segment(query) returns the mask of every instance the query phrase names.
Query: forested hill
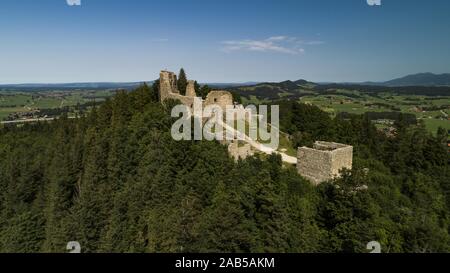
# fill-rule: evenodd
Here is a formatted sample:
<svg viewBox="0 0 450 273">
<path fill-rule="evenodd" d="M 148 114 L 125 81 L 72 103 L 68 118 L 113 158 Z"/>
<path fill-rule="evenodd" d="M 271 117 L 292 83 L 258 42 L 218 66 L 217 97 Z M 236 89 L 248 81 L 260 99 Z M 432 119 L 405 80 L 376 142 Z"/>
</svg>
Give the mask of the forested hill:
<svg viewBox="0 0 450 273">
<path fill-rule="evenodd" d="M 383 83 L 383 85 L 388 86 L 450 86 L 450 73 L 443 74 L 423 73 L 418 74 L 410 75 L 400 78 L 391 80 Z"/>
<path fill-rule="evenodd" d="M 420 126 L 408 126 L 400 121 L 396 125 L 398 132 L 397 137 L 389 138 L 378 132 L 367 118 L 356 116 L 346 119 L 333 119 L 316 107 L 287 101 L 280 101 L 282 129 L 290 133 L 296 145 L 306 145 L 315 139 L 336 141 L 355 145 L 355 166 L 353 171 L 344 173 L 343 178 L 315 187 L 300 177 L 294 167 L 283 167 L 279 156 L 256 156 L 236 163 L 229 156 L 225 146 L 209 141 L 175 142 L 170 135 L 170 127 L 173 121 L 170 117 L 171 101 L 164 107 L 159 104 L 155 89 L 144 85 L 132 92 L 121 91 L 113 98 L 94 108 L 88 116 L 77 119 L 63 117 L 53 122 L 4 127 L 0 129 L 0 252 L 65 252 L 67 241 L 80 241 L 83 252 L 365 252 L 367 243 L 375 240 L 381 242 L 384 252 L 450 252 L 449 224 L 450 198 L 449 154 L 441 134 L 435 139 Z"/>
<path fill-rule="evenodd" d="M 386 86 L 382 84 L 367 84 L 345 83 L 337 83 L 319 84 L 302 80 L 296 81 L 285 81 L 277 83 L 262 83 L 253 85 L 229 87 L 228 90 L 232 91 L 244 97 L 249 98 L 254 95 L 257 99 L 266 100 L 295 99 L 313 94 L 322 95 L 332 94 L 340 90 L 353 91 L 357 91 L 364 94 L 375 95 L 382 93 L 388 93 L 400 95 L 440 96 L 450 96 L 450 86 Z"/>
</svg>

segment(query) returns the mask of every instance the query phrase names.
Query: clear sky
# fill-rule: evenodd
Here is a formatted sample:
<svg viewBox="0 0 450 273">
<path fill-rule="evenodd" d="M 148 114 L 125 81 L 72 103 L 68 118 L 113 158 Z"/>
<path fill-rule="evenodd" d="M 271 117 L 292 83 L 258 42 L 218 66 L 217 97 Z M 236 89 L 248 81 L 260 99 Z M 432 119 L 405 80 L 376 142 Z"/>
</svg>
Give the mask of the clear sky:
<svg viewBox="0 0 450 273">
<path fill-rule="evenodd" d="M 140 81 L 156 79 L 161 68 L 177 71 L 184 66 L 189 77 L 204 82 L 230 82 L 294 80 L 302 78 L 313 81 L 382 81 L 413 73 L 425 72 L 450 73 L 450 0 L 381 0 L 381 6 L 369 6 L 366 0 L 135 0 L 81 0 L 81 6 L 68 6 L 65 0 L 0 0 L 0 83 L 84 82 L 89 81 Z"/>
</svg>

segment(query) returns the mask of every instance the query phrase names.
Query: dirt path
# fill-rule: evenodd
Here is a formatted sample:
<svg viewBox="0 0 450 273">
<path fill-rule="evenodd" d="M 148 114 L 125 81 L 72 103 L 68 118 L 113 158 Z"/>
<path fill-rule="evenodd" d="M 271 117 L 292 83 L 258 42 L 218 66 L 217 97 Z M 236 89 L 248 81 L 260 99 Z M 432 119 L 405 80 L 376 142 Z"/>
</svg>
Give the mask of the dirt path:
<svg viewBox="0 0 450 273">
<path fill-rule="evenodd" d="M 238 137 L 238 139 L 243 141 L 249 144 L 254 148 L 259 151 L 269 155 L 273 153 L 281 155 L 283 162 L 291 164 L 297 164 L 297 158 L 278 151 L 270 147 L 264 145 L 252 139 L 245 134 L 237 130 L 220 120 L 218 123 L 221 126 L 229 132 L 233 133 L 234 135 Z"/>
</svg>

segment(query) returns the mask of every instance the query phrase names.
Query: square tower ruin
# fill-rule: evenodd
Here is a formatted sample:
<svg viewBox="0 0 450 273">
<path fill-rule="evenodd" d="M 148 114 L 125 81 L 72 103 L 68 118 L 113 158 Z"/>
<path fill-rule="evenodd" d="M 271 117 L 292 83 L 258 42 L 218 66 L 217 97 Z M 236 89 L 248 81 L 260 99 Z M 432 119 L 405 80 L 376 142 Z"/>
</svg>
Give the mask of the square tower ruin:
<svg viewBox="0 0 450 273">
<path fill-rule="evenodd" d="M 340 176 L 340 171 L 345 168 L 351 170 L 353 162 L 353 146 L 343 144 L 328 142 L 316 141 L 313 148 L 303 147 L 298 148 L 298 157 L 297 169 L 300 175 L 306 178 L 316 185 Z"/>
</svg>

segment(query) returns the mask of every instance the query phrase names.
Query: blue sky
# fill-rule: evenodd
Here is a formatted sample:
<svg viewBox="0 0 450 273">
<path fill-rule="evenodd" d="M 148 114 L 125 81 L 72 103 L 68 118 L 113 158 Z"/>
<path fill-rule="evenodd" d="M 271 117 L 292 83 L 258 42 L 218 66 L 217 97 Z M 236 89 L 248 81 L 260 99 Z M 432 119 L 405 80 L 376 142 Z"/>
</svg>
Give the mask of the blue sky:
<svg viewBox="0 0 450 273">
<path fill-rule="evenodd" d="M 148 0 L 81 0 L 82 6 L 68 6 L 65 0 L 1 0 L 0 5 L 0 83 L 82 82 L 87 81 L 140 81 L 156 79 L 161 68 L 177 71 L 184 66 L 189 77 L 204 82 L 230 82 L 295 80 L 302 78 L 313 81 L 382 81 L 413 73 L 425 72 L 450 73 L 450 0 L 382 0 L 382 6 L 369 6 L 365 0 L 172 0 L 168 1 Z"/>
</svg>

